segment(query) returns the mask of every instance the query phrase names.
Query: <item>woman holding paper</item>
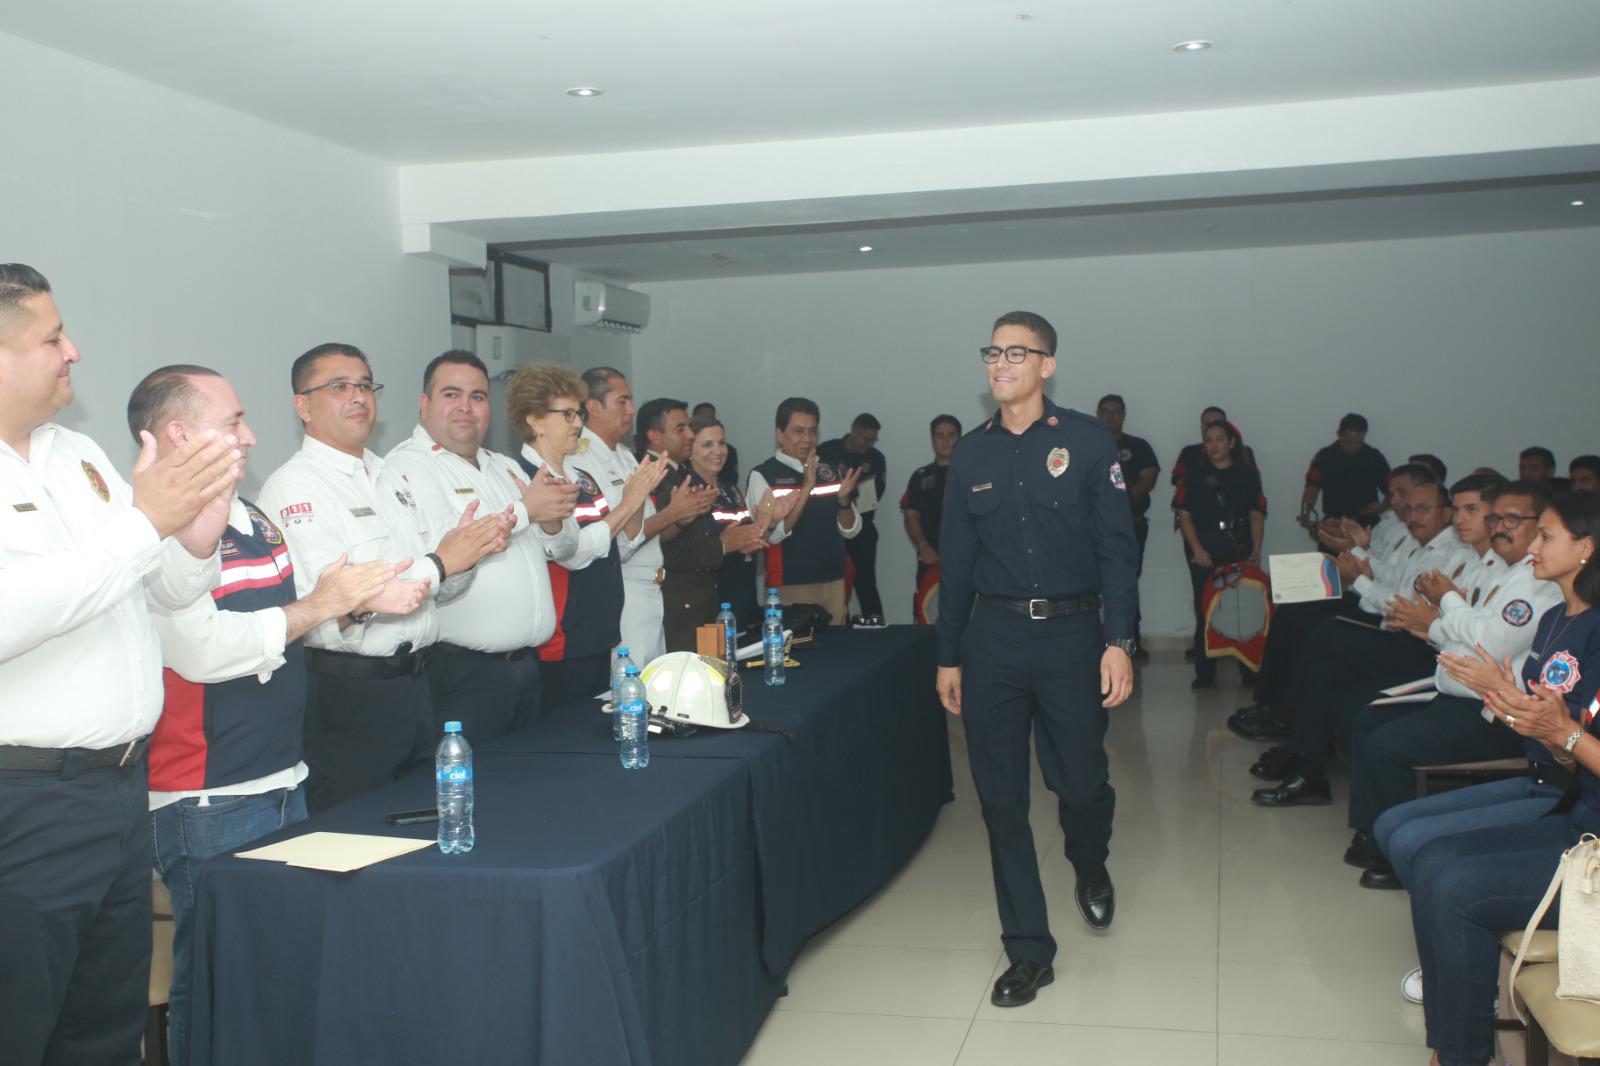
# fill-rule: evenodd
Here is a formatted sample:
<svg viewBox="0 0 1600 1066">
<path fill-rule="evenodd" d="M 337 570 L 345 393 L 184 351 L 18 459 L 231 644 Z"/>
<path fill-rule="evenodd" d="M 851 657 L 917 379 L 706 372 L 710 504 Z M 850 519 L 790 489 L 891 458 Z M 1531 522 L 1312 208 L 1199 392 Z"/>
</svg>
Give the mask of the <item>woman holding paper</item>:
<svg viewBox="0 0 1600 1066">
<path fill-rule="evenodd" d="M 1228 421 L 1214 421 L 1206 425 L 1202 440 L 1204 460 L 1186 472 L 1176 500 L 1181 532 L 1189 549 L 1195 619 L 1194 646 L 1195 677 L 1192 689 L 1214 687 L 1217 663 L 1204 654 L 1205 621 L 1203 612 L 1205 584 L 1217 567 L 1243 561 L 1260 564 L 1266 506 L 1259 471 L 1245 459 L 1240 432 Z"/>
</svg>

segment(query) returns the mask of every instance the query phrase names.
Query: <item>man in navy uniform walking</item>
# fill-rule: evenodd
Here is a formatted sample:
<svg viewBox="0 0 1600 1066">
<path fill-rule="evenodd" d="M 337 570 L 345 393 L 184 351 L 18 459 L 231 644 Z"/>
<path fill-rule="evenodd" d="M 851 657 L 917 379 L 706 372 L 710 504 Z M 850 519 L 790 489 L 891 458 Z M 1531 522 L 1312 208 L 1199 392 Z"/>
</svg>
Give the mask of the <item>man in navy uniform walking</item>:
<svg viewBox="0 0 1600 1066">
<path fill-rule="evenodd" d="M 1034 732 L 1044 782 L 1058 797 L 1068 859 L 1075 869 L 1077 908 L 1091 928 L 1106 929 L 1114 918 L 1114 891 L 1106 866 L 1115 800 L 1103 743 L 1110 709 L 1128 700 L 1133 688 L 1132 655 L 1137 603 L 1137 547 L 1115 440 L 1096 418 L 1057 406 L 1043 395 L 1044 382 L 1056 373 L 1056 331 L 1043 317 L 1018 310 L 996 320 L 990 344 L 980 350 L 999 410 L 958 444 L 950 463 L 941 528 L 941 595 L 938 622 L 938 692 L 947 711 L 963 717 L 972 771 L 988 832 L 1004 944 L 1010 963 L 990 997 L 996 1006 L 1021 1006 L 1052 980 L 1056 941 L 1051 937 L 1029 818 L 1029 732 Z"/>
</svg>

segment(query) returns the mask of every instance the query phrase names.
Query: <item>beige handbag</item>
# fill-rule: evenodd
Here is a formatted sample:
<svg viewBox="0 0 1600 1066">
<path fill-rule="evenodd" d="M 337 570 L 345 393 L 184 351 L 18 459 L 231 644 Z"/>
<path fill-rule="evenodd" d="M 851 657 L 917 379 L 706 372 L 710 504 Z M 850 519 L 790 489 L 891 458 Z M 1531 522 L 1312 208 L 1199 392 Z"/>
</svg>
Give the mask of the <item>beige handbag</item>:
<svg viewBox="0 0 1600 1066">
<path fill-rule="evenodd" d="M 1557 935 L 1558 998 L 1600 1003 L 1600 837 L 1585 833 L 1575 845 L 1564 852 L 1547 892 L 1529 922 L 1514 961 L 1508 986 L 1513 988 L 1532 937 L 1559 890 L 1561 894 L 1560 917 Z M 1513 1006 L 1519 1019 L 1527 1023 L 1521 1005 L 1513 994 Z"/>
</svg>

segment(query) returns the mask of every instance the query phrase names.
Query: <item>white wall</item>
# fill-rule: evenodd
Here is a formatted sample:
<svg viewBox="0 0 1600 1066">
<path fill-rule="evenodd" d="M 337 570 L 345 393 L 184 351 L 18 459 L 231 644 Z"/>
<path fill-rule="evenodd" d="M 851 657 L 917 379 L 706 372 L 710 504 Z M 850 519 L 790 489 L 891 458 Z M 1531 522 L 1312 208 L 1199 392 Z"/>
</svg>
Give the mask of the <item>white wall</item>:
<svg viewBox="0 0 1600 1066">
<path fill-rule="evenodd" d="M 1309 542 L 1293 523 L 1306 464 L 1313 451 L 1333 438 L 1340 414 L 1357 409 L 1373 422 L 1369 440 L 1395 462 L 1422 449 L 1443 455 L 1453 479 L 1484 463 L 1514 475 L 1519 448 L 1534 442 L 1550 446 L 1562 464 L 1580 451 L 1600 451 L 1592 410 L 1600 310 L 1592 280 L 1600 271 L 1600 233 L 1577 230 L 1409 241 L 669 283 L 640 286 L 653 296 L 652 324 L 633 344 L 635 393 L 715 401 L 747 468 L 771 452 L 773 408 L 785 395 L 808 395 L 821 404 L 824 436 L 842 435 L 855 413 L 869 410 L 881 419 L 894 501 L 914 467 L 930 460 L 926 423 L 947 410 L 972 428 L 990 408 L 977 352 L 995 315 L 1014 308 L 1034 309 L 1050 318 L 1063 336 L 1054 399 L 1086 412 L 1107 391 L 1123 392 L 1130 408 L 1128 431 L 1150 439 L 1164 467 L 1198 434 L 1199 411 L 1220 403 L 1241 427 L 1262 465 L 1271 506 L 1267 551 L 1307 550 Z M 1188 587 L 1178 536 L 1163 519 L 1170 493 L 1162 474 L 1142 591 L 1148 632 L 1177 634 L 1189 628 Z M 914 562 L 893 504 L 883 517 L 879 571 L 891 620 L 908 621 Z"/>
<path fill-rule="evenodd" d="M 349 341 L 370 354 L 378 380 L 387 384 L 373 447 L 381 451 L 412 429 L 422 367 L 450 342 L 446 267 L 400 253 L 396 171 L 393 166 L 12 37 L 0 35 L 0 66 L 12 84 L 30 89 L 0 114 L 4 161 L 0 166 L 0 260 L 28 262 L 49 276 L 68 330 L 84 356 L 74 375 L 77 398 L 59 419 L 94 436 L 126 472 L 134 454 L 123 419 L 127 396 L 146 371 L 169 362 L 212 365 L 236 383 L 260 441 L 245 484 L 247 495 L 299 445 L 299 429 L 290 404 L 288 369 L 295 355 L 324 340 Z"/>
</svg>

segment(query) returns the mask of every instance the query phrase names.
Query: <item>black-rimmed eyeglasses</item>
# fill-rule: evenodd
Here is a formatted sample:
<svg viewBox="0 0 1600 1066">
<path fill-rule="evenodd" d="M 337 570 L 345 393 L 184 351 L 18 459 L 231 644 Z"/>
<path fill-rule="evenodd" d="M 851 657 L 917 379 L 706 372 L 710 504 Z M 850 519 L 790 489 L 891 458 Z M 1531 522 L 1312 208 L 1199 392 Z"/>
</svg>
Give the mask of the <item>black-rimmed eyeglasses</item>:
<svg viewBox="0 0 1600 1066">
<path fill-rule="evenodd" d="M 986 346 L 979 349 L 980 358 L 987 364 L 995 364 L 1003 354 L 1008 362 L 1015 364 L 1019 364 L 1024 361 L 1029 354 L 1036 354 L 1042 357 L 1050 357 L 1050 352 L 1018 345 L 1003 348 L 996 346 Z"/>
<path fill-rule="evenodd" d="M 350 397 L 352 390 L 357 394 L 375 396 L 383 390 L 384 385 L 366 381 L 337 380 L 302 390 L 297 395 L 308 396 L 318 392 L 326 391 L 341 401 Z"/>
</svg>

